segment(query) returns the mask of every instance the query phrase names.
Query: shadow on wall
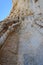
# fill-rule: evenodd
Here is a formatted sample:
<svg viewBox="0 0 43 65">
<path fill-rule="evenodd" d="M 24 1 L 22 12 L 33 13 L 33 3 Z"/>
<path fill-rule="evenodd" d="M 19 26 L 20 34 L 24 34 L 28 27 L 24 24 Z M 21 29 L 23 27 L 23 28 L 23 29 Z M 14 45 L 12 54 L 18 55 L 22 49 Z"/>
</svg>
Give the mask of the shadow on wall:
<svg viewBox="0 0 43 65">
<path fill-rule="evenodd" d="M 4 20 L 10 13 L 10 11 L 12 7 L 12 0 L 0 0 L 0 21 Z"/>
</svg>

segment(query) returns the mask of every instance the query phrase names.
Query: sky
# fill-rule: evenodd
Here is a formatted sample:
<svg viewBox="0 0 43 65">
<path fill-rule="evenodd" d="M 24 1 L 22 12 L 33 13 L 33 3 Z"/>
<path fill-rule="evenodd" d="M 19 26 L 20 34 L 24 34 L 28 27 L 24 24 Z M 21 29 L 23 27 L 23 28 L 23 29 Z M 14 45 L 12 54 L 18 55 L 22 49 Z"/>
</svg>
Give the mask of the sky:
<svg viewBox="0 0 43 65">
<path fill-rule="evenodd" d="M 0 0 L 0 21 L 4 20 L 9 14 L 12 7 L 12 0 Z"/>
<path fill-rule="evenodd" d="M 0 21 L 4 20 L 9 14 L 12 7 L 12 0 L 0 0 Z M 40 4 L 43 10 L 43 0 L 39 0 L 40 2 Z"/>
</svg>

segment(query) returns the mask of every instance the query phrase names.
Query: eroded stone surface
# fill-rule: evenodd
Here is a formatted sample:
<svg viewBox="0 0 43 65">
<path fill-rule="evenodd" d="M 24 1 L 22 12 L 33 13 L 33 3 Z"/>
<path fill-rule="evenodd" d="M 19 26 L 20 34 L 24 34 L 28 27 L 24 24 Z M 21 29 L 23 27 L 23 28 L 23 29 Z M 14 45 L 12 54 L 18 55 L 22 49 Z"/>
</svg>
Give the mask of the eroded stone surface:
<svg viewBox="0 0 43 65">
<path fill-rule="evenodd" d="M 30 0 L 13 0 L 13 6 L 10 14 L 8 18 L 6 19 L 1 23 L 0 24 L 1 25 L 0 28 L 0 36 L 3 36 L 3 33 L 4 35 L 7 29 L 8 30 L 9 26 L 11 26 L 9 30 L 10 30 L 10 35 L 8 32 L 8 36 L 6 40 L 5 41 L 5 42 L 0 51 L 0 64 L 3 65 L 43 65 L 43 25 L 42 27 L 43 24 L 41 23 L 42 28 L 40 28 L 40 25 L 39 25 L 41 21 L 39 23 L 39 19 L 38 21 L 38 26 L 37 23 L 36 25 L 37 21 L 35 21 L 37 18 L 38 16 L 40 20 L 40 14 L 42 16 L 40 12 L 40 7 L 37 6 L 39 6 L 38 1 L 35 3 L 34 4 L 34 0 L 32 0 L 32 4 L 31 2 L 32 5 L 31 6 L 33 5 L 33 10 L 32 7 L 30 7 L 29 8 L 30 4 Z M 12 24 L 14 24 L 18 22 L 18 21 L 21 22 L 20 27 L 19 25 L 15 26 L 13 32 L 12 31 Z M 7 24 L 8 26 L 8 28 L 6 29 L 7 26 L 6 25 L 4 31 L 3 29 L 3 25 L 4 25 Z M 16 22 L 15 20 L 16 18 Z"/>
<path fill-rule="evenodd" d="M 39 26 L 35 24 L 33 23 L 35 23 L 34 18 L 33 16 L 27 16 L 29 17 L 25 18 L 24 22 L 23 20 L 21 26 L 22 26 L 20 32 L 19 39 L 20 37 L 19 41 L 19 45 L 18 58 L 18 63 L 19 61 L 18 65 L 40 65 L 41 64 L 42 65 L 43 64 L 42 59 L 43 61 L 43 39 L 42 41 L 43 37 L 43 33 L 40 29 L 40 26 Z M 42 29 L 43 29 L 43 28 L 42 27 Z M 40 31 L 40 32 L 39 33 L 39 31 Z M 24 60 L 24 58 L 25 58 L 25 59 Z"/>
<path fill-rule="evenodd" d="M 18 54 L 17 56 L 18 48 L 19 40 L 18 33 L 16 32 L 12 33 L 14 34 L 10 34 L 11 36 L 10 35 L 4 44 L 1 50 L 0 51 L 0 64 L 5 65 L 17 65 L 17 58 Z"/>
</svg>

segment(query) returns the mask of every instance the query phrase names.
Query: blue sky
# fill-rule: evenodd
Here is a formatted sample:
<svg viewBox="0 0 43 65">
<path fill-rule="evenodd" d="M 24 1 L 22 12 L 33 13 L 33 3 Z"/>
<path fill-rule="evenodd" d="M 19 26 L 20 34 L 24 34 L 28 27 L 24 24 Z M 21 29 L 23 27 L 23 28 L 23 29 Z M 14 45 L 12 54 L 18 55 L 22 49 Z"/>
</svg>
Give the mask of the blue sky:
<svg viewBox="0 0 43 65">
<path fill-rule="evenodd" d="M 12 0 L 0 0 L 0 21 L 4 19 L 9 15 L 11 8 L 12 4 Z"/>
</svg>

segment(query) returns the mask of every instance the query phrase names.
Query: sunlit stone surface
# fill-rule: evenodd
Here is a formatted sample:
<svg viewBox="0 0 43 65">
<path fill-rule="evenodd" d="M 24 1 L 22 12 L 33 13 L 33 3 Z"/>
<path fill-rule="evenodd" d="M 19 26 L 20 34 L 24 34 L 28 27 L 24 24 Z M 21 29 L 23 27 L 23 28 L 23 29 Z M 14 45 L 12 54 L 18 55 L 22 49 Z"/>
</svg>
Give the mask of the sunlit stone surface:
<svg viewBox="0 0 43 65">
<path fill-rule="evenodd" d="M 31 0 L 32 6 L 33 4 L 33 10 L 32 7 L 29 5 L 31 5 L 29 0 L 13 0 L 13 3 L 14 7 L 13 7 L 9 16 L 7 19 L 5 19 L 3 23 L 0 23 L 1 27 L 0 25 L 0 40 L 2 36 L 3 38 L 3 33 L 4 35 L 6 31 L 7 33 L 8 34 L 4 36 L 6 37 L 4 41 L 6 43 L 2 43 L 4 44 L 1 46 L 0 52 L 0 56 L 1 60 L 0 58 L 0 64 L 3 65 L 43 65 L 43 14 L 40 14 L 43 12 L 40 11 L 40 7 L 38 7 L 39 5 L 38 0 L 35 4 L 34 0 Z M 26 6 L 26 7 L 23 6 L 27 5 Z M 15 25 L 16 24 L 16 26 L 12 26 Z M 28 13 L 27 11 L 28 8 Z M 4 26 L 4 31 L 3 29 Z M 14 4 L 15 2 L 15 6 Z M 20 8 L 20 12 L 19 10 Z M 31 7 L 28 7 L 29 6 Z"/>
</svg>

